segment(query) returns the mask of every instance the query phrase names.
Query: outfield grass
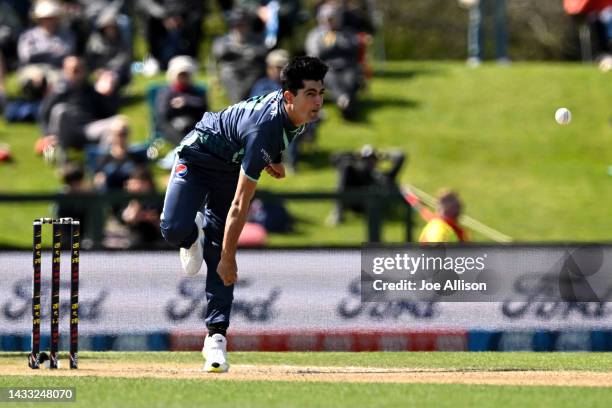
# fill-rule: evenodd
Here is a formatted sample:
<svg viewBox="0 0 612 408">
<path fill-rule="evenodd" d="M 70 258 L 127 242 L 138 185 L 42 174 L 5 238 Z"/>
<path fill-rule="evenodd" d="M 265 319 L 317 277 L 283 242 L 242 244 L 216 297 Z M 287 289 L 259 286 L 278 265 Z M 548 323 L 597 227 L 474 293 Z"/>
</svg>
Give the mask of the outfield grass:
<svg viewBox="0 0 612 408">
<path fill-rule="evenodd" d="M 570 387 L 437 384 L 261 381 L 217 381 L 215 376 L 206 376 L 191 380 L 143 378 L 62 377 L 46 376 L 42 371 L 33 376 L 0 376 L 0 387 L 76 387 L 77 402 L 66 406 L 109 407 L 181 407 L 185 406 L 232 407 L 402 407 L 410 406 L 437 407 L 573 407 L 580 400 L 580 407 L 607 407 L 612 399 L 612 387 Z M 232 364 L 239 364 L 377 367 L 446 368 L 449 372 L 471 370 L 494 371 L 529 370 L 558 371 L 612 371 L 612 353 L 431 353 L 230 353 Z M 191 363 L 195 366 L 200 364 L 200 353 L 82 353 L 80 365 L 94 364 L 94 359 L 130 362 L 150 362 L 152 367 L 161 363 Z M 1 364 L 23 363 L 25 372 L 25 353 L 0 353 Z M 21 403 L 7 406 L 30 406 Z"/>
<path fill-rule="evenodd" d="M 93 377 L 70 378 L 5 377 L 0 379 L 0 387 L 76 387 L 77 402 L 63 405 L 69 407 L 239 407 L 283 408 L 294 407 L 354 408 L 359 407 L 551 407 L 575 407 L 578 400 L 581 407 L 608 407 L 612 396 L 612 388 L 571 387 L 573 388 L 442 384 L 383 384 L 335 383 L 308 383 L 257 381 L 232 382 L 220 381 L 97 378 Z M 40 403 L 3 404 L 8 407 L 37 407 Z"/>
<path fill-rule="evenodd" d="M 297 174 L 282 182 L 263 177 L 262 188 L 282 191 L 333 190 L 335 183 L 335 173 L 328 160 L 329 154 L 342 150 L 355 150 L 367 142 L 383 148 L 396 147 L 405 150 L 410 157 L 400 179 L 432 193 L 444 185 L 456 188 L 463 196 L 468 214 L 520 241 L 610 241 L 612 221 L 605 203 L 612 200 L 611 179 L 607 172 L 612 160 L 609 146 L 612 140 L 610 74 L 601 73 L 591 66 L 572 64 L 517 63 L 509 68 L 487 65 L 475 70 L 466 68 L 463 63 L 441 62 L 395 62 L 379 66 L 365 96 L 359 122 L 349 123 L 341 120 L 336 109 L 331 105 L 326 108 L 328 118 L 321 127 L 316 151 L 308 156 Z M 58 185 L 52 169 L 33 155 L 32 148 L 38 132 L 33 125 L 7 125 L 0 122 L 0 142 L 10 143 L 16 160 L 13 164 L 0 164 L 1 192 L 57 191 Z M 294 235 L 272 235 L 271 244 L 303 245 L 358 244 L 366 236 L 361 217 L 350 217 L 348 223 L 338 228 L 326 226 L 324 221 L 332 207 L 331 203 L 319 202 L 311 203 L 295 202 L 289 204 L 290 209 L 301 221 Z M 0 205 L 0 229 L 7 232 L 0 237 L 0 244 L 28 246 L 31 240 L 30 223 L 33 217 L 48 214 L 47 205 Z M 143 139 L 147 133 L 148 115 L 141 98 L 147 82 L 138 77 L 129 91 L 137 100 L 122 111 L 128 115 L 138 138 Z M 565 128 L 556 124 L 553 117 L 559 105 L 572 109 L 573 122 Z M 385 241 L 402 241 L 403 225 L 398 221 L 389 224 L 384 236 Z M 222 92 L 212 86 L 213 108 L 224 107 Z M 475 240 L 485 239 L 476 234 Z"/>
</svg>

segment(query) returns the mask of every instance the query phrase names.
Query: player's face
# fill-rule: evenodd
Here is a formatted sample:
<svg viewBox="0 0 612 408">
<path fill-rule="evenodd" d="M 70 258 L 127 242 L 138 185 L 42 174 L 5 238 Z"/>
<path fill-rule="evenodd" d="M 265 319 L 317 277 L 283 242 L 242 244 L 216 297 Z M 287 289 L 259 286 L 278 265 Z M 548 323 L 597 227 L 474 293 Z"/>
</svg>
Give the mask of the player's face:
<svg viewBox="0 0 612 408">
<path fill-rule="evenodd" d="M 322 107 L 323 103 L 325 89 L 322 81 L 304 80 L 304 87 L 299 89 L 296 96 L 291 94 L 291 96 L 288 101 L 292 106 L 292 121 L 297 126 L 316 120 Z"/>
</svg>

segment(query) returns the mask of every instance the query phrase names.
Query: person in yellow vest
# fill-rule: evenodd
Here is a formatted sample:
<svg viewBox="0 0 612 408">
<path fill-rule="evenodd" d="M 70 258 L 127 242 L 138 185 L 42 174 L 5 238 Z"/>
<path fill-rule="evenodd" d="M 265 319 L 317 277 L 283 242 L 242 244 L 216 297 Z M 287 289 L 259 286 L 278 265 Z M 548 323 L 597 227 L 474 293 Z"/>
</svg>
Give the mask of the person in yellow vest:
<svg viewBox="0 0 612 408">
<path fill-rule="evenodd" d="M 424 243 L 451 242 L 463 242 L 467 241 L 467 235 L 464 229 L 459 225 L 458 220 L 462 207 L 461 202 L 457 193 L 451 190 L 446 189 L 439 192 L 436 213 L 434 217 L 426 224 L 419 238 L 419 242 Z"/>
</svg>

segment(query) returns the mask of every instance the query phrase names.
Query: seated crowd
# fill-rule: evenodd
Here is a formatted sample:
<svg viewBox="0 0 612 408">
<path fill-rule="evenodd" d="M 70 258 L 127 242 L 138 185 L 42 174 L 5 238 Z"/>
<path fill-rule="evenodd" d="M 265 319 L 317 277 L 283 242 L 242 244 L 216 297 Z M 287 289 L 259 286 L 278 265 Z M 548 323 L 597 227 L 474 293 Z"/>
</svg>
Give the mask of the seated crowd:
<svg viewBox="0 0 612 408">
<path fill-rule="evenodd" d="M 7 122 L 33 122 L 40 127 L 40 137 L 35 144 L 35 150 L 51 163 L 56 165 L 66 193 L 108 192 L 127 191 L 145 195 L 156 190 L 149 166 L 155 155 L 148 143 L 135 144 L 129 141 L 160 139 L 172 148 L 177 145 L 210 107 L 206 86 L 196 80 L 204 17 L 210 8 L 206 1 L 146 0 L 25 0 L 0 2 L 0 48 L 0 106 Z M 367 69 L 364 59 L 364 40 L 372 30 L 360 1 L 325 0 L 309 13 L 303 9 L 300 0 L 217 0 L 229 32 L 212 40 L 211 54 L 217 75 L 228 101 L 233 102 L 280 89 L 280 72 L 291 56 L 305 51 L 324 60 L 331 68 L 326 84 L 333 100 L 346 119 L 353 119 L 358 99 L 357 93 L 364 86 Z M 149 135 L 132 127 L 121 111 L 127 99 L 125 90 L 138 70 L 132 51 L 137 19 L 149 52 L 145 59 L 166 73 L 166 83 L 148 85 L 155 91 L 148 103 L 151 119 Z M 139 199 L 110 209 L 106 245 L 115 247 L 154 246 L 160 235 L 156 232 L 152 240 L 148 239 L 152 220 L 158 219 L 162 204 Z M 308 35 L 305 43 L 292 49 L 292 53 L 278 47 L 295 43 L 291 36 L 298 25 L 308 23 L 309 14 L 317 15 L 318 24 Z M 286 158 L 290 170 L 296 170 L 299 144 L 314 139 L 315 126 L 291 146 Z M 76 214 L 83 218 L 84 236 L 88 227 L 85 210 L 62 203 L 56 207 L 57 215 Z M 7 73 L 15 73 L 19 91 L 6 96 L 5 85 Z"/>
</svg>

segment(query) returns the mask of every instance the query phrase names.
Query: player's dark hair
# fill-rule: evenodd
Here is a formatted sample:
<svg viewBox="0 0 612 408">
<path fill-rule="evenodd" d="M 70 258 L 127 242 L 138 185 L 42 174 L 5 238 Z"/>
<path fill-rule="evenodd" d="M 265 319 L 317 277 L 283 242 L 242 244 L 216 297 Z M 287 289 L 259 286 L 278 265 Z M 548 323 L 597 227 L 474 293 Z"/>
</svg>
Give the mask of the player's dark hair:
<svg viewBox="0 0 612 408">
<path fill-rule="evenodd" d="M 283 91 L 289 90 L 292 94 L 297 95 L 298 90 L 304 87 L 304 80 L 323 81 L 324 78 L 328 70 L 328 66 L 322 61 L 319 58 L 306 56 L 300 56 L 292 59 L 283 69 L 281 73 L 281 82 Z"/>
</svg>

